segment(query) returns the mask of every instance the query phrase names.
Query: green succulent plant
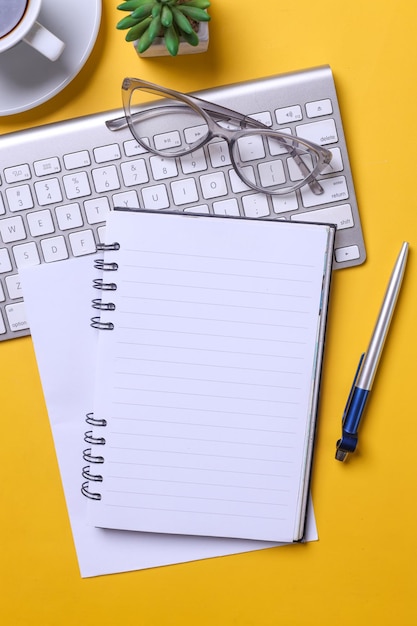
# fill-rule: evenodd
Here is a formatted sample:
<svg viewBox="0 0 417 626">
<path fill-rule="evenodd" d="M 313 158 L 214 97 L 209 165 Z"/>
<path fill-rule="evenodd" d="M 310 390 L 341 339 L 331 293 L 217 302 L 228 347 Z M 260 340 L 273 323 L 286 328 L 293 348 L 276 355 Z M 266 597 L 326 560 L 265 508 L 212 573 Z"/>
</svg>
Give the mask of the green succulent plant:
<svg viewBox="0 0 417 626">
<path fill-rule="evenodd" d="M 116 27 L 120 30 L 128 30 L 125 38 L 127 42 L 137 41 L 136 48 L 141 53 L 148 49 L 157 37 L 163 37 L 167 50 L 172 56 L 176 56 L 181 38 L 194 47 L 199 44 L 199 39 L 194 27 L 200 22 L 206 22 L 211 19 L 206 10 L 210 5 L 210 0 L 127 0 L 116 8 L 131 13 L 119 21 Z"/>
</svg>

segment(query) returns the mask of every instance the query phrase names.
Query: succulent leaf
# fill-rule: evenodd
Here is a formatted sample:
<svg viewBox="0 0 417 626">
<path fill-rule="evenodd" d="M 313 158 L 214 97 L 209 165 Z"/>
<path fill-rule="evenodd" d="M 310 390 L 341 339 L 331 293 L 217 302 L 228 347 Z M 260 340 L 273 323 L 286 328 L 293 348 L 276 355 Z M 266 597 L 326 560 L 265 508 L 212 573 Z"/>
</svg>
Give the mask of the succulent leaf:
<svg viewBox="0 0 417 626">
<path fill-rule="evenodd" d="M 182 3 L 186 6 L 198 8 L 202 9 L 206 9 L 210 7 L 210 1 L 208 0 L 189 0 L 184 3 Z"/>
<path fill-rule="evenodd" d="M 155 39 L 151 37 L 151 33 L 149 32 L 150 28 L 147 28 L 140 38 L 137 45 L 137 50 L 141 53 L 145 51 L 150 47 L 154 40 Z"/>
<path fill-rule="evenodd" d="M 190 33 L 194 32 L 193 28 L 189 20 L 185 16 L 184 14 L 179 11 L 177 7 L 172 7 L 172 12 L 174 20 L 180 30 L 184 33 Z"/>
<path fill-rule="evenodd" d="M 127 34 L 125 38 L 127 42 L 130 42 L 138 40 L 149 26 L 153 18 L 149 17 L 137 24 L 130 29 Z"/>
<path fill-rule="evenodd" d="M 128 0 L 117 6 L 118 11 L 119 10 L 126 11 L 133 11 L 143 4 L 147 3 L 150 1 L 148 0 Z"/>
<path fill-rule="evenodd" d="M 210 16 L 202 9 L 195 7 L 188 6 L 184 4 L 182 4 L 177 7 L 179 11 L 180 11 L 185 15 L 190 18 L 197 21 L 206 22 L 210 20 Z"/>
<path fill-rule="evenodd" d="M 162 25 L 166 28 L 168 28 L 172 23 L 173 19 L 173 15 L 172 11 L 170 7 L 166 5 L 165 4 L 162 8 L 161 19 Z"/>
<path fill-rule="evenodd" d="M 130 28 L 136 25 L 138 21 L 134 19 L 129 15 L 119 21 L 116 26 L 117 29 L 122 30 Z"/>
<path fill-rule="evenodd" d="M 195 31 L 193 29 L 191 33 L 189 33 L 183 32 L 182 35 L 185 41 L 189 44 L 193 46 L 197 46 L 199 43 L 199 38 Z"/>
<path fill-rule="evenodd" d="M 171 56 L 176 56 L 178 52 L 179 46 L 179 37 L 176 29 L 174 25 L 172 25 L 166 30 L 165 37 L 165 44 Z"/>
<path fill-rule="evenodd" d="M 151 22 L 149 28 L 149 37 L 153 40 L 157 37 L 160 31 L 161 27 L 161 19 L 159 15 L 155 17 L 154 17 Z"/>
<path fill-rule="evenodd" d="M 151 15 L 154 6 L 154 2 L 147 2 L 147 3 L 140 6 L 132 12 L 131 17 L 136 20 L 140 20 Z"/>
</svg>

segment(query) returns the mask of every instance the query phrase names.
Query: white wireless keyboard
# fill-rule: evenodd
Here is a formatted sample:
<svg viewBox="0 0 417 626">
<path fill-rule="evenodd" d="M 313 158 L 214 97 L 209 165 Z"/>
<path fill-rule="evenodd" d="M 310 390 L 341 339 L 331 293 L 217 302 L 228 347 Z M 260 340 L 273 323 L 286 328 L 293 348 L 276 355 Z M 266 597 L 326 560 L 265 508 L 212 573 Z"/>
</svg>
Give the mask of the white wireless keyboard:
<svg viewBox="0 0 417 626">
<path fill-rule="evenodd" d="M 112 133 L 106 126 L 106 120 L 122 116 L 121 110 L 92 115 L 0 136 L 0 341 L 30 334 L 18 272 L 22 266 L 58 261 L 93 253 L 98 242 L 102 241 L 106 216 L 115 206 L 202 213 L 239 215 L 258 219 L 269 218 L 335 223 L 337 227 L 334 268 L 343 268 L 360 264 L 365 260 L 365 249 L 340 113 L 331 69 L 325 66 L 226 86 L 197 93 L 200 97 L 252 116 L 273 127 L 313 141 L 333 150 L 333 161 L 320 178 L 323 194 L 314 196 L 306 187 L 284 196 L 271 196 L 257 193 L 242 184 L 216 142 L 204 147 L 204 159 L 199 156 L 198 167 L 190 156 L 179 159 L 163 159 L 147 154 L 135 141 L 127 128 Z"/>
</svg>

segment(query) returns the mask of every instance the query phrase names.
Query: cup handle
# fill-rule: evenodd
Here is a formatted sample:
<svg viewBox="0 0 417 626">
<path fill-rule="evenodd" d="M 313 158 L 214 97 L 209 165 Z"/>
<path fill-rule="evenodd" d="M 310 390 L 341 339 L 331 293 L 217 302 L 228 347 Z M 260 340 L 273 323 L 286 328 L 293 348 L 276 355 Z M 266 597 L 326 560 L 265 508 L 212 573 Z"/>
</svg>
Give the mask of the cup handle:
<svg viewBox="0 0 417 626">
<path fill-rule="evenodd" d="M 66 44 L 39 23 L 35 22 L 30 30 L 24 38 L 24 41 L 52 61 L 58 60 Z"/>
</svg>

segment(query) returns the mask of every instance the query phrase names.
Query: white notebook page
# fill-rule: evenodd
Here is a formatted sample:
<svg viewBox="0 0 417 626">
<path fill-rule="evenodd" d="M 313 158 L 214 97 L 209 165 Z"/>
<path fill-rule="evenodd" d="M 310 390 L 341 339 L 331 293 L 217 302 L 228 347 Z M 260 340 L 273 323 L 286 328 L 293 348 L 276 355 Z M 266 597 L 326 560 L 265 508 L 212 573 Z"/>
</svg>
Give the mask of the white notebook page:
<svg viewBox="0 0 417 626">
<path fill-rule="evenodd" d="M 114 323 L 114 330 L 100 332 L 99 343 L 95 411 L 97 417 L 106 419 L 104 457 L 103 482 L 98 485 L 102 500 L 91 502 L 91 520 L 97 526 L 135 530 L 281 541 L 297 540 L 303 495 L 308 486 L 308 450 L 314 426 L 313 387 L 324 265 L 328 249 L 330 229 L 325 226 L 166 214 L 113 212 L 107 223 L 107 241 L 120 243 L 120 251 L 105 253 L 105 261 L 117 261 L 119 270 L 105 274 L 105 279 L 118 284 L 115 292 L 102 292 L 103 300 L 115 303 L 115 311 L 102 311 L 101 321 Z"/>
</svg>

